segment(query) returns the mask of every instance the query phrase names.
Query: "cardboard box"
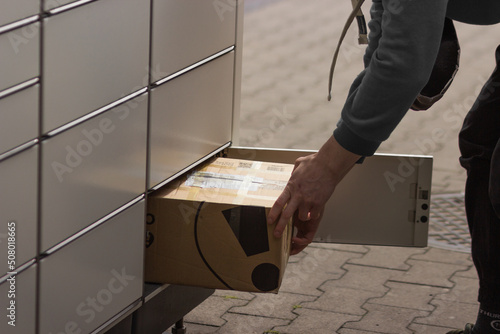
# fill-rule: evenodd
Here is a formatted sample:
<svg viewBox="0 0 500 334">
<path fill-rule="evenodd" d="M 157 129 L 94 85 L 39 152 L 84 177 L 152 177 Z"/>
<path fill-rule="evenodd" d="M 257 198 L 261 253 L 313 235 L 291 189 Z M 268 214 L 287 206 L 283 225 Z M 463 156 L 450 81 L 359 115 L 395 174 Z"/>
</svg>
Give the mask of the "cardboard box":
<svg viewBox="0 0 500 334">
<path fill-rule="evenodd" d="M 151 195 L 148 200 L 148 213 L 145 281 L 150 282 L 198 286 L 210 288 L 260 292 L 278 292 L 288 259 L 292 228 L 290 222 L 282 238 L 278 239 L 273 236 L 274 225 L 268 225 L 266 219 L 268 212 L 284 188 L 293 170 L 293 165 L 261 162 L 222 158 L 218 158 L 177 181 L 171 183 Z"/>
</svg>

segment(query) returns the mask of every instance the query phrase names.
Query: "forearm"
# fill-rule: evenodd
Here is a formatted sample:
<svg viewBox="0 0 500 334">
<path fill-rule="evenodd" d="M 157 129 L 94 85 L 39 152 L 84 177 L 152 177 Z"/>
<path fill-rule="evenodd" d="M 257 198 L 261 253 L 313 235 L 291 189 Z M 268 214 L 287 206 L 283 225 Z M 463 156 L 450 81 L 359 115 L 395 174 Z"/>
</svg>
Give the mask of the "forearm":
<svg viewBox="0 0 500 334">
<path fill-rule="evenodd" d="M 335 187 L 339 183 L 361 157 L 360 155 L 351 152 L 347 150 L 338 143 L 334 136 L 331 136 L 326 143 L 322 146 L 318 152 L 317 156 L 318 162 L 325 165 L 329 170 L 335 183 Z"/>
<path fill-rule="evenodd" d="M 405 115 L 415 98 L 428 80 L 439 48 L 446 9 L 447 0 L 406 0 L 399 2 L 397 7 L 392 0 L 374 1 L 372 13 L 373 18 L 370 22 L 370 41 L 365 58 L 366 68 L 354 82 L 342 112 L 341 120 L 335 133 L 338 142 L 349 151 L 362 155 L 372 155 L 381 143 L 388 138 L 390 134 Z"/>
</svg>

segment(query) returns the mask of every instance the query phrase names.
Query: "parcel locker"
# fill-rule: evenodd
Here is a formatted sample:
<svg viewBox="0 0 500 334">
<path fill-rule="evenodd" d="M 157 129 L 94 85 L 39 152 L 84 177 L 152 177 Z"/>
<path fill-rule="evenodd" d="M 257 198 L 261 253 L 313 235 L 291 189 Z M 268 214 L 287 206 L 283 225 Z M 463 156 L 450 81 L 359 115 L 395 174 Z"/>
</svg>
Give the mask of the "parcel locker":
<svg viewBox="0 0 500 334">
<path fill-rule="evenodd" d="M 82 334 L 162 332 L 213 293 L 210 289 L 144 283 L 143 279 L 146 217 L 145 207 L 152 192 L 215 155 L 251 160 L 293 163 L 296 158 L 313 152 L 238 147 L 238 135 L 242 57 L 243 1 L 224 1 L 223 9 L 218 2 L 200 0 L 47 0 L 42 2 L 30 0 L 6 0 L 0 6 L 0 103 L 0 215 L 2 220 L 19 222 L 18 252 L 20 300 L 26 308 L 18 312 L 24 319 L 22 333 L 78 333 Z M 356 166 L 353 174 L 344 180 L 329 205 L 316 241 L 407 246 L 425 246 L 432 160 L 428 157 L 377 155 Z M 0 272 L 0 293 L 4 294 L 7 276 L 4 266 Z M 0 226 L 0 246 L 5 240 L 6 231 Z M 30 19 L 24 23 L 10 24 L 26 17 Z M 0 327 L 2 333 L 11 330 Z M 3 247 L 0 256 L 6 256 Z"/>
<path fill-rule="evenodd" d="M 165 309 L 169 314 L 154 326 L 162 331 L 213 293 L 211 289 L 178 288 L 147 284 L 143 282 L 146 198 L 152 187 L 230 144 L 235 82 L 236 5 L 221 18 L 213 3 L 197 0 L 83 0 L 7 1 L 0 5 L 0 112 L 2 130 L 0 134 L 0 181 L 3 191 L 1 205 L 2 220 L 19 223 L 18 260 L 33 267 L 19 275 L 19 279 L 30 274 L 38 291 L 24 288 L 33 306 L 33 316 L 19 312 L 31 327 L 22 333 L 46 333 L 77 332 L 81 333 L 130 332 L 152 316 L 157 305 L 171 305 Z M 5 234 L 2 228 L 0 238 L 2 244 Z M 37 5 L 33 12 L 28 4 Z"/>
</svg>

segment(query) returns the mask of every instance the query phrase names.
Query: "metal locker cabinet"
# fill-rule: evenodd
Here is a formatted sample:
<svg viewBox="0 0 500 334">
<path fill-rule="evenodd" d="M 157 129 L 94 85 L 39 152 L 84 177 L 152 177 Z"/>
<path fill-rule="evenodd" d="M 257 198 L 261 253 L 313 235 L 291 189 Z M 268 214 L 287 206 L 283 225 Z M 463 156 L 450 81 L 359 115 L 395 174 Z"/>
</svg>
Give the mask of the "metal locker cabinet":
<svg viewBox="0 0 500 334">
<path fill-rule="evenodd" d="M 19 274 L 19 280 L 31 271 L 39 291 L 26 290 L 37 314 L 30 323 L 36 333 L 78 331 L 82 333 L 128 332 L 153 314 L 159 304 L 168 314 L 158 325 L 168 326 L 209 296 L 214 290 L 144 284 L 142 277 L 143 263 L 145 197 L 149 194 L 148 181 L 153 172 L 147 169 L 149 152 L 172 154 L 167 174 L 154 177 L 161 181 L 208 157 L 210 153 L 230 144 L 234 94 L 236 10 L 225 12 L 222 18 L 213 3 L 200 0 L 77 0 L 29 1 L 37 7 L 24 12 L 28 0 L 5 0 L 0 15 L 0 103 L 3 113 L 0 153 L 0 182 L 10 193 L 9 199 L 1 202 L 2 212 L 16 217 L 28 231 L 19 230 L 18 259 L 34 265 Z M 158 118 L 171 133 L 164 150 L 161 129 L 154 128 Z M 125 290 L 116 285 L 117 276 L 133 278 Z M 22 9 L 24 14 L 8 15 Z M 21 204 L 24 212 L 16 211 Z M 126 267 L 126 274 L 121 274 L 121 269 Z"/>
</svg>

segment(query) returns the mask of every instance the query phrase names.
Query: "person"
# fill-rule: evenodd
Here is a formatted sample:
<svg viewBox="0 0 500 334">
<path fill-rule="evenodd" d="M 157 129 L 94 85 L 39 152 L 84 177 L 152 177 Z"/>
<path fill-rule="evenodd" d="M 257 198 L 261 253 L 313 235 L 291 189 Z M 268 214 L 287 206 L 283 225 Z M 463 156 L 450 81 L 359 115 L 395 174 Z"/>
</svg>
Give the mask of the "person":
<svg viewBox="0 0 500 334">
<path fill-rule="evenodd" d="M 370 12 L 369 31 L 369 41 L 364 57 L 364 69 L 354 80 L 350 89 L 337 126 L 332 135 L 315 154 L 297 159 L 294 170 L 287 185 L 268 214 L 269 224 L 276 223 L 274 234 L 280 238 L 287 223 L 293 217 L 297 232 L 292 241 L 291 254 L 297 254 L 311 243 L 320 223 L 325 204 L 343 178 L 360 158 L 372 156 L 381 143 L 388 138 L 406 113 L 429 78 L 439 49 L 445 18 L 470 24 L 487 25 L 500 23 L 500 0 L 373 0 Z M 500 45 L 496 51 L 497 66 L 465 119 L 459 138 L 461 153 L 460 163 L 468 170 L 465 194 L 467 217 L 471 232 L 473 260 L 478 273 L 480 285 L 478 297 L 479 309 L 475 325 L 467 324 L 464 330 L 456 330 L 448 333 L 500 334 Z"/>
</svg>

